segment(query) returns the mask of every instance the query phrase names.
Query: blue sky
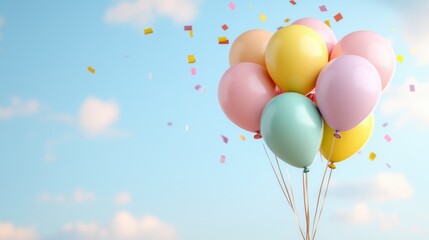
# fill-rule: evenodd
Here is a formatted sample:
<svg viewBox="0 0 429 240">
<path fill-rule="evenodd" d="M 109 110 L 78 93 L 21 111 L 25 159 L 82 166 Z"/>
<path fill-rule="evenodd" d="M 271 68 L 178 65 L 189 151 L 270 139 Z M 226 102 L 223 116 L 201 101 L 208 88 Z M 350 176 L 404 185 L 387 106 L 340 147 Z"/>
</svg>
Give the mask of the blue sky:
<svg viewBox="0 0 429 240">
<path fill-rule="evenodd" d="M 423 1 L 354 0 L 345 2 L 332 1 L 298 1 L 294 6 L 288 1 L 233 1 L 237 7 L 232 11 L 227 5 L 232 1 L 171 0 L 47 1 L 0 1 L 0 239 L 145 239 L 149 240 L 280 239 L 300 239 L 292 213 L 283 198 L 260 142 L 252 139 L 252 134 L 238 128 L 225 117 L 218 103 L 217 90 L 220 77 L 228 68 L 229 45 L 219 45 L 216 38 L 226 35 L 231 43 L 237 36 L 247 30 L 259 28 L 274 32 L 288 17 L 293 21 L 307 16 L 329 21 L 338 39 L 355 30 L 371 30 L 379 33 L 391 42 L 396 53 L 404 56 L 404 61 L 397 64 L 396 73 L 390 85 L 383 93 L 374 114 L 376 125 L 371 139 L 359 154 L 340 164 L 333 174 L 332 183 L 316 239 L 428 239 L 429 225 L 425 216 L 429 214 L 426 170 L 429 166 L 425 158 L 429 131 L 428 99 L 429 32 L 425 26 L 429 4 Z M 311 198 L 315 199 L 325 163 L 316 158 L 309 173 Z M 288 168 L 296 188 L 300 189 L 301 171 L 295 168 Z M 183 30 L 185 25 L 193 25 L 193 37 Z M 188 54 L 195 54 L 196 64 L 187 64 Z M 332 17 L 340 11 L 345 18 L 337 23 Z M 154 34 L 145 35 L 143 29 L 153 27 Z M 367 158 L 371 152 L 378 153 L 374 162 Z M 224 165 L 218 161 L 221 155 L 227 156 Z M 409 84 L 415 84 L 416 92 L 409 92 Z M 326 5 L 328 12 L 319 11 L 320 5 Z M 227 145 L 222 141 L 221 134 L 229 138 Z M 260 13 L 268 17 L 264 23 L 259 18 Z M 386 133 L 393 138 L 390 143 L 384 139 Z M 223 24 L 230 26 L 226 32 L 220 28 Z M 94 75 L 87 70 L 88 65 L 95 69 Z M 191 68 L 196 68 L 196 75 L 191 75 Z M 302 198 L 298 195 L 296 201 L 301 204 Z M 239 139 L 244 134 L 246 141 Z"/>
</svg>

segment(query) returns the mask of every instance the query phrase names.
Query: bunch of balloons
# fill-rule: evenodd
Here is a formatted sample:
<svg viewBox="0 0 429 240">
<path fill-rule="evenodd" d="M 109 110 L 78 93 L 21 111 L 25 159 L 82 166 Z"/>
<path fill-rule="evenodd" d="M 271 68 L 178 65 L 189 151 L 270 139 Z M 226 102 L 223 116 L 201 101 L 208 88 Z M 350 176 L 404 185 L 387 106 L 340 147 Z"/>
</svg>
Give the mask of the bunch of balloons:
<svg viewBox="0 0 429 240">
<path fill-rule="evenodd" d="M 307 171 L 319 150 L 335 169 L 334 163 L 342 161 L 357 153 L 371 136 L 374 124 L 374 117 L 372 113 L 379 100 L 382 90 L 388 86 L 395 70 L 395 54 L 389 42 L 376 33 L 369 31 L 358 31 L 350 33 L 337 42 L 334 32 L 322 21 L 311 18 L 304 18 L 296 21 L 290 25 L 282 28 L 273 34 L 264 30 L 250 30 L 240 35 L 232 44 L 229 56 L 230 67 L 223 75 L 219 83 L 218 96 L 220 105 L 227 117 L 234 123 L 243 129 L 255 133 L 255 138 L 262 138 L 274 154 L 287 163 Z"/>
</svg>

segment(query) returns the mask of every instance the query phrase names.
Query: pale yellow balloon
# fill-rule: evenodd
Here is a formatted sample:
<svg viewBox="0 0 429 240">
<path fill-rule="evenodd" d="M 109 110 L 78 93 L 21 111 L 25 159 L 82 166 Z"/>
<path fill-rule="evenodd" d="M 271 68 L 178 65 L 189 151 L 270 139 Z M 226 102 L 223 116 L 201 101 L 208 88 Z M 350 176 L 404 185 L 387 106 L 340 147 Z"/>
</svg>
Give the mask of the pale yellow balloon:
<svg viewBox="0 0 429 240">
<path fill-rule="evenodd" d="M 324 131 L 322 143 L 320 149 L 321 154 L 330 162 L 339 162 L 347 159 L 352 156 L 356 153 L 365 145 L 372 134 L 374 126 L 374 117 L 372 112 L 367 118 L 354 128 L 350 130 L 344 132 L 340 132 L 341 137 L 340 139 L 336 139 L 332 148 L 332 143 L 335 137 L 334 136 L 335 131 L 326 124 L 326 121 L 324 124 Z M 331 147 L 333 152 L 331 154 Z"/>
<path fill-rule="evenodd" d="M 312 91 L 315 87 L 316 81 L 319 74 L 322 69 L 328 62 L 328 51 L 325 43 L 322 37 L 314 30 L 308 27 L 301 25 L 290 25 L 279 30 L 273 35 L 267 46 L 266 53 L 266 63 L 267 69 L 272 79 L 283 92 L 296 92 L 305 95 Z"/>
<path fill-rule="evenodd" d="M 252 62 L 260 65 L 266 68 L 265 59 L 265 53 L 267 45 L 269 41 L 272 36 L 272 33 L 266 30 L 254 29 L 255 30 L 250 30 L 243 33 L 235 39 L 230 49 L 229 56 L 229 60 L 230 66 L 234 65 L 241 62 Z"/>
</svg>

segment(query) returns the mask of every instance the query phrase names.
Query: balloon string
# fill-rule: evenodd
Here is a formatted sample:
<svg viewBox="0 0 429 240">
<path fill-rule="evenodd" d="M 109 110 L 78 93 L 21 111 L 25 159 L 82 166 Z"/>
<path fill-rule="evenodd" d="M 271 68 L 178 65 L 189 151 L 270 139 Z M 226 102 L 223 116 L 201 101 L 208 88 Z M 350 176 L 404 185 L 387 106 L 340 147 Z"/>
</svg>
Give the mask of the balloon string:
<svg viewBox="0 0 429 240">
<path fill-rule="evenodd" d="M 303 239 L 304 240 L 304 234 L 302 229 L 301 226 L 299 218 L 297 214 L 296 207 L 293 207 L 287 187 L 286 183 L 284 186 L 284 189 L 280 181 L 280 179 L 272 163 L 268 153 L 264 144 L 263 143 L 263 147 L 267 157 L 267 161 L 268 160 L 275 175 L 278 183 L 285 197 L 295 216 L 295 220 L 299 228 L 301 235 Z M 277 155 L 276 158 L 277 160 Z M 277 162 L 278 164 L 278 159 Z M 280 172 L 281 174 L 281 169 Z M 287 195 L 286 193 L 287 191 Z M 289 195 L 289 199 L 288 197 Z M 284 180 L 283 181 L 284 183 Z"/>
<path fill-rule="evenodd" d="M 326 189 L 323 200 L 319 216 L 318 215 L 318 219 L 317 221 L 315 230 L 313 234 L 313 238 L 312 239 L 314 240 L 315 238 L 318 227 L 320 220 L 324 207 L 325 202 L 328 191 L 333 169 L 331 167 L 330 170 L 329 176 L 327 182 Z"/>
<path fill-rule="evenodd" d="M 291 180 L 290 175 L 287 169 L 288 168 L 285 168 L 287 172 L 289 181 L 290 189 L 291 194 L 289 194 L 288 188 L 282 173 L 282 171 L 280 167 L 278 158 L 279 157 L 275 156 L 278 168 L 279 171 L 284 185 L 292 206 L 291 206 L 293 213 L 294 211 L 295 218 L 300 230 L 302 236 L 304 239 L 304 235 L 302 230 L 298 213 L 296 206 L 295 199 L 293 192 L 293 185 Z"/>
<path fill-rule="evenodd" d="M 309 231 L 310 227 L 309 206 L 308 195 L 308 181 L 307 174 L 305 171 L 303 174 L 303 189 L 304 201 L 304 205 L 306 221 L 306 235 L 305 239 L 308 240 L 310 239 L 310 235 Z"/>
<path fill-rule="evenodd" d="M 323 189 L 324 183 L 326 176 L 327 170 L 330 163 L 330 158 L 331 158 L 336 138 L 333 135 L 332 139 L 333 138 L 329 154 L 328 158 L 328 162 L 325 169 L 321 182 L 320 186 L 317 200 L 315 214 L 314 212 L 313 225 L 313 230 L 312 228 L 313 234 L 313 240 L 314 240 L 314 236 L 316 231 L 316 220 L 319 208 L 320 199 Z M 321 211 L 319 214 L 319 218 L 320 220 Z M 320 154 L 321 159 L 322 159 L 322 155 Z M 331 171 L 332 173 L 332 168 Z"/>
</svg>

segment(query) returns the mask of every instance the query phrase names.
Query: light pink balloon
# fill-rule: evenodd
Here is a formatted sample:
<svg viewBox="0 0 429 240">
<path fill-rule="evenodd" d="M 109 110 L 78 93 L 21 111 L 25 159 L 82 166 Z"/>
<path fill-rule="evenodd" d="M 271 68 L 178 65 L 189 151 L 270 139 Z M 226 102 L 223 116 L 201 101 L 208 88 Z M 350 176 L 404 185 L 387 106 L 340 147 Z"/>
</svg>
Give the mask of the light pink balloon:
<svg viewBox="0 0 429 240">
<path fill-rule="evenodd" d="M 274 96 L 279 95 L 275 84 L 271 79 L 265 68 L 255 63 L 243 62 L 232 66 L 225 72 L 220 81 L 218 91 L 218 98 L 222 109 L 228 118 L 238 126 L 250 132 L 258 132 L 260 129 L 260 119 L 265 106 Z"/>
<path fill-rule="evenodd" d="M 374 66 L 367 59 L 354 55 L 345 55 L 336 58 L 328 63 L 320 73 L 316 85 L 316 98 L 318 107 L 326 123 L 332 128 L 341 132 L 352 129 L 365 119 L 373 110 L 377 104 L 381 93 L 381 89 L 380 78 Z"/>
<path fill-rule="evenodd" d="M 328 26 L 322 21 L 317 19 L 311 18 L 301 18 L 303 19 L 299 19 L 293 23 L 293 24 L 306 26 L 311 28 L 320 34 L 324 41 L 327 47 L 329 55 L 337 42 L 336 36 L 329 26 Z"/>
<path fill-rule="evenodd" d="M 377 70 L 381 78 L 382 90 L 386 88 L 391 80 L 395 71 L 396 65 L 396 60 L 395 53 L 390 43 L 381 36 L 374 32 L 362 30 L 350 33 L 340 40 L 334 48 L 330 56 L 330 60 L 343 55 L 357 55 L 365 58 L 373 64 Z"/>
</svg>

